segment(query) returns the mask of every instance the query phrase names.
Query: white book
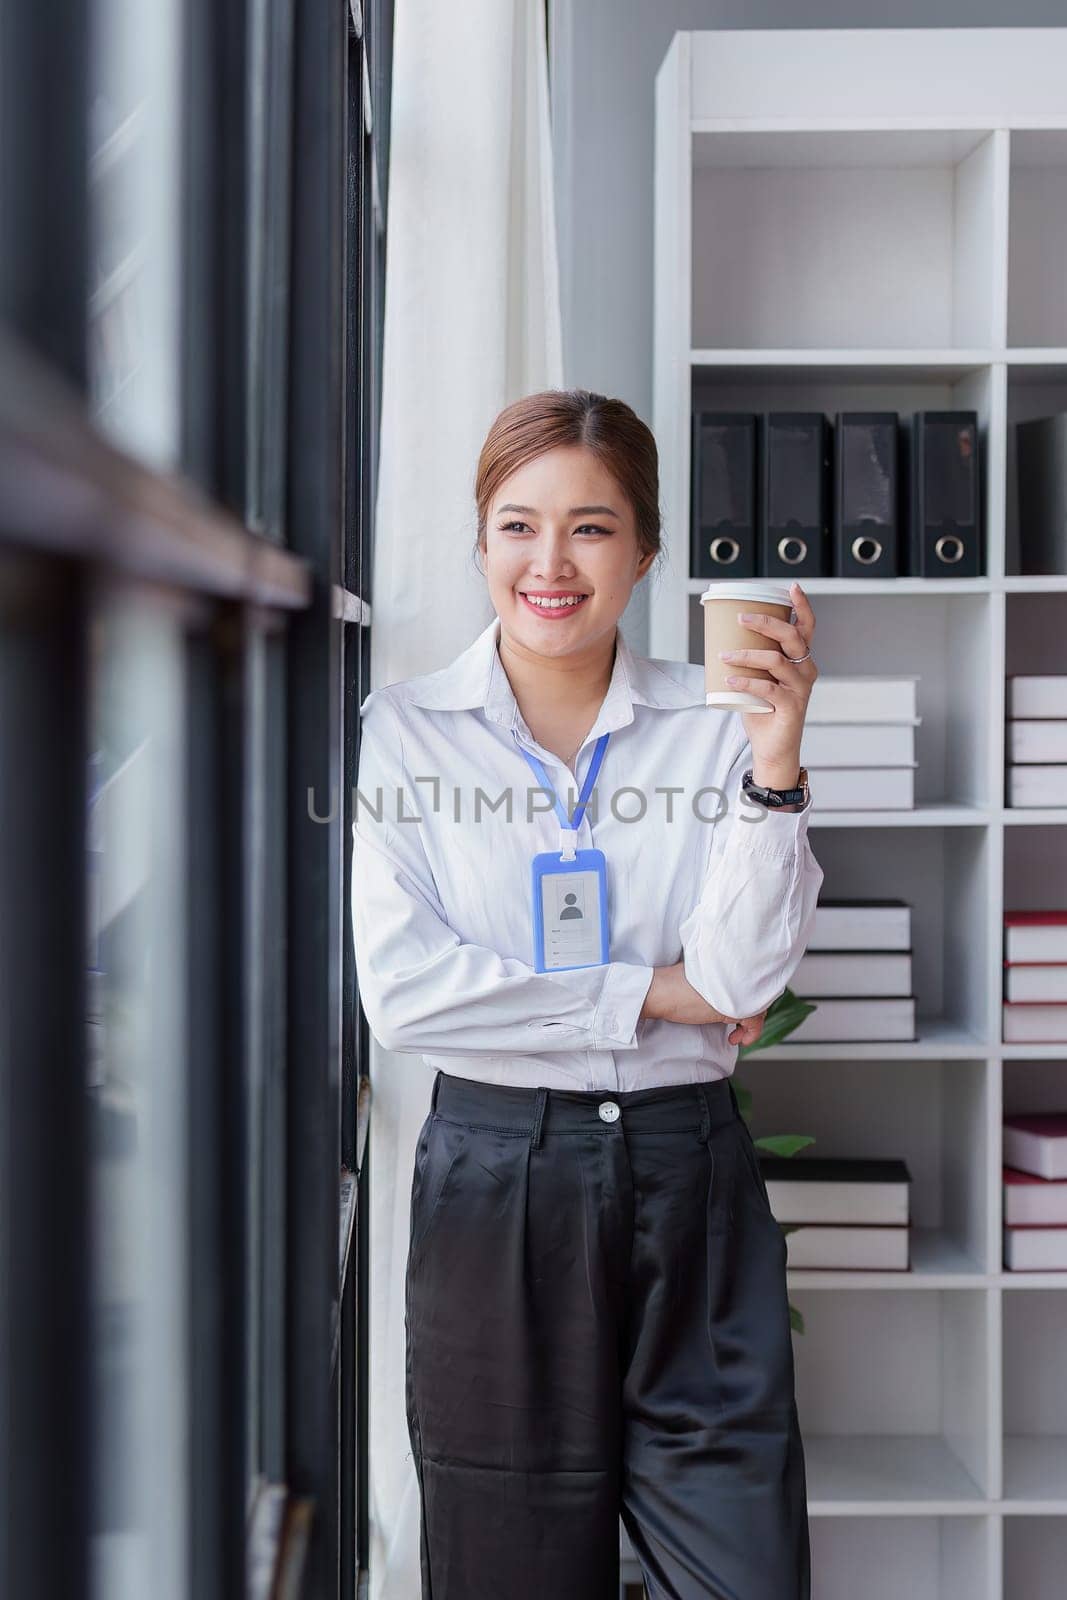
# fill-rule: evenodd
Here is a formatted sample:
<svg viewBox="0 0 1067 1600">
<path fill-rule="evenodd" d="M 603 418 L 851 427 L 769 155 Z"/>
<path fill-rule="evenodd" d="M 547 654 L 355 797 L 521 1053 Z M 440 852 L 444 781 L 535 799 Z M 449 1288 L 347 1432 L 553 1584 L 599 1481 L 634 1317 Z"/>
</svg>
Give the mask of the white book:
<svg viewBox="0 0 1067 1600">
<path fill-rule="evenodd" d="M 905 951 L 911 949 L 911 905 L 898 899 L 847 899 L 838 897 L 820 900 L 816 908 L 806 950 Z"/>
<path fill-rule="evenodd" d="M 814 767 L 806 763 L 808 769 L 813 810 L 914 810 L 914 767 L 842 768 Z"/>
<path fill-rule="evenodd" d="M 799 1157 L 778 1157 L 761 1152 L 759 1158 L 772 1211 L 780 1223 L 810 1223 L 848 1225 L 906 1225 L 909 1220 L 909 1198 L 910 1172 L 901 1158 L 820 1157 L 804 1154 Z"/>
<path fill-rule="evenodd" d="M 1012 718 L 1067 718 L 1067 674 L 1053 675 L 1009 675 L 1007 679 L 1007 715 Z"/>
<path fill-rule="evenodd" d="M 813 723 L 865 722 L 897 723 L 914 721 L 917 715 L 917 693 L 918 675 L 893 676 L 880 674 L 846 676 L 821 674 L 812 686 L 805 718 L 805 730 Z"/>
<path fill-rule="evenodd" d="M 915 728 L 921 719 L 908 723 L 805 723 L 802 740 L 801 762 L 808 767 L 833 768 L 915 766 Z"/>
<path fill-rule="evenodd" d="M 1002 1168 L 1003 1218 L 1005 1223 L 1014 1226 L 1067 1226 L 1067 1179 L 1048 1180 L 1005 1164 Z"/>
<path fill-rule="evenodd" d="M 1024 720 L 1014 719 L 1007 722 L 1007 752 L 1009 760 L 1014 763 L 1067 763 L 1067 719 Z"/>
<path fill-rule="evenodd" d="M 838 1269 L 907 1270 L 909 1265 L 909 1231 L 908 1227 L 799 1225 L 786 1235 L 787 1268 L 834 1270 Z"/>
<path fill-rule="evenodd" d="M 1002 1035 L 1004 1043 L 1067 1042 L 1067 1004 L 1057 1003 L 1021 1003 L 1005 1001 L 1002 1010 Z"/>
<path fill-rule="evenodd" d="M 1010 766 L 1007 770 L 1008 782 L 1008 807 L 1035 807 L 1067 805 L 1067 764 L 1021 764 Z M 812 804 L 814 808 L 815 800 L 813 787 Z M 814 785 L 813 776 L 810 781 Z"/>
<path fill-rule="evenodd" d="M 824 996 L 843 997 L 908 996 L 913 992 L 912 975 L 912 956 L 910 952 L 858 951 L 812 952 L 809 948 L 803 956 L 789 985 L 799 997 L 812 999 Z"/>
<path fill-rule="evenodd" d="M 1004 913 L 1005 925 L 1005 958 L 1010 963 L 1039 963 L 1067 962 L 1067 911 L 1029 912 L 1009 910 Z M 1011 918 L 1024 918 L 1021 922 Z"/>
<path fill-rule="evenodd" d="M 1006 1270 L 1057 1270 L 1067 1268 L 1067 1227 L 1013 1227 L 1003 1228 L 1004 1244 L 1003 1263 Z"/>
<path fill-rule="evenodd" d="M 1067 1001 L 1067 963 L 1044 965 L 1017 965 L 1005 966 L 1005 989 L 1004 998 L 1009 1001 L 1038 1001 L 1061 1002 Z"/>
<path fill-rule="evenodd" d="M 816 1010 L 808 1015 L 789 1035 L 789 1042 L 814 1042 L 915 1041 L 915 996 L 870 999 L 864 998 L 825 998 L 818 1001 Z"/>
<path fill-rule="evenodd" d="M 1044 1179 L 1058 1180 L 1067 1178 L 1067 1112 L 1044 1112 L 1040 1113 L 1012 1113 L 1004 1117 L 1002 1131 L 1002 1164 Z"/>
</svg>

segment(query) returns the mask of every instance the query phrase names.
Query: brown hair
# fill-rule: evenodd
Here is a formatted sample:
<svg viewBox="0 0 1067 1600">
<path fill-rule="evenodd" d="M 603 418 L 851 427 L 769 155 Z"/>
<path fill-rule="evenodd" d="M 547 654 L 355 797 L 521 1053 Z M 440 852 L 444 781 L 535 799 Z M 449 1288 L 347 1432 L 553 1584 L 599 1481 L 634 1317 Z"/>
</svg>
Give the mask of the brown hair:
<svg viewBox="0 0 1067 1600">
<path fill-rule="evenodd" d="M 494 496 L 509 475 L 530 460 L 558 446 L 584 445 L 595 453 L 629 499 L 634 513 L 637 542 L 640 555 L 661 552 L 661 518 L 658 500 L 658 450 L 652 432 L 626 402 L 582 389 L 540 391 L 521 398 L 500 412 L 490 428 L 479 457 L 475 483 L 477 511 L 477 549 L 484 549 L 487 533 L 487 518 Z"/>
</svg>

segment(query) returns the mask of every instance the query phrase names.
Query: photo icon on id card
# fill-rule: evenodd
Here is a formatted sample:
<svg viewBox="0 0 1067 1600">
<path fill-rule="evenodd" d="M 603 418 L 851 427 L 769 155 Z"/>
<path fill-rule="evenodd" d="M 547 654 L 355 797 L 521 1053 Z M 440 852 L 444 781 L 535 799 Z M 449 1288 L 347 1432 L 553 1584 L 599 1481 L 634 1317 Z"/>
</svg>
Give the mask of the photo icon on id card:
<svg viewBox="0 0 1067 1600">
<path fill-rule="evenodd" d="M 541 853 L 533 858 L 531 875 L 534 965 L 536 971 L 549 971 L 604 964 L 608 961 L 608 928 L 605 860 L 599 849 L 577 850 L 573 861 L 566 861 L 556 852 Z"/>
</svg>

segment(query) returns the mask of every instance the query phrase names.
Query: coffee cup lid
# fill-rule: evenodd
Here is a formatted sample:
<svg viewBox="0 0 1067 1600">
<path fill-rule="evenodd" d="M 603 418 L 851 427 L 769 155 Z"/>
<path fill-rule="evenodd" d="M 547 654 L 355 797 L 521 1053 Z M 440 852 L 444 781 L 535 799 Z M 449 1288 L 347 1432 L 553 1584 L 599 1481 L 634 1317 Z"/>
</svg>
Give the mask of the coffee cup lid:
<svg viewBox="0 0 1067 1600">
<path fill-rule="evenodd" d="M 792 607 L 792 599 L 789 589 L 765 581 L 736 579 L 732 580 L 712 580 L 700 597 L 701 603 L 711 600 L 741 600 Z"/>
</svg>

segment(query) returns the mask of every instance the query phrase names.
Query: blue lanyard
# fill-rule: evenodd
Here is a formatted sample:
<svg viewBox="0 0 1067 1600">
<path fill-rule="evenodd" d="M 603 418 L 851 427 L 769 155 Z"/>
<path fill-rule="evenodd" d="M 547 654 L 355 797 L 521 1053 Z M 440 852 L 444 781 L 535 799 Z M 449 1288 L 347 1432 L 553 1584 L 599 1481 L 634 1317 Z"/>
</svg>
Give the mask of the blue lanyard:
<svg viewBox="0 0 1067 1600">
<path fill-rule="evenodd" d="M 580 824 L 599 771 L 611 732 L 605 732 L 597 741 L 592 759 L 573 817 L 569 820 L 543 765 L 538 758 L 521 746 L 523 754 L 539 779 L 542 786 L 552 794 L 556 811 L 562 828 L 576 831 Z"/>
</svg>

